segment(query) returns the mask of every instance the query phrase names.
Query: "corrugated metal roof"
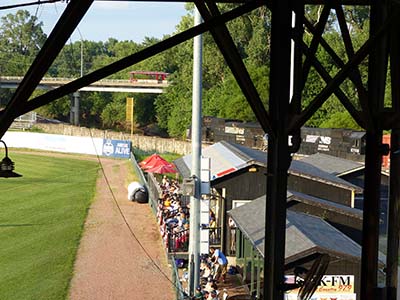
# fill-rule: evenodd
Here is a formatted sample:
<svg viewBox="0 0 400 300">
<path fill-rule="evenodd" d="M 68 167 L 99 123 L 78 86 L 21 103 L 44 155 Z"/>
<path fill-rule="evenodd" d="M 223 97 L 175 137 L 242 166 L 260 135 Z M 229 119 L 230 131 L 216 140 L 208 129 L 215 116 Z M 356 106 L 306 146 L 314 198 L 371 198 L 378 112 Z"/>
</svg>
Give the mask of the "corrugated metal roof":
<svg viewBox="0 0 400 300">
<path fill-rule="evenodd" d="M 363 215 L 363 211 L 359 209 L 353 208 L 337 203 L 327 200 L 311 196 L 306 194 L 293 191 L 288 191 L 288 195 L 287 199 L 288 201 L 293 200 L 310 205 L 314 206 L 318 206 L 328 210 L 332 211 L 358 219 L 362 221 Z"/>
<path fill-rule="evenodd" d="M 301 161 L 305 162 L 321 169 L 333 175 L 338 176 L 342 174 L 347 174 L 350 172 L 359 170 L 365 168 L 364 164 L 350 160 L 329 155 L 321 153 L 318 153 L 302 158 Z"/>
<path fill-rule="evenodd" d="M 285 259 L 290 260 L 294 257 L 308 256 L 312 250 L 322 253 L 327 253 L 333 256 L 340 257 L 345 257 L 351 260 L 360 260 L 361 256 L 361 246 L 326 222 L 320 218 L 305 214 L 287 211 L 286 230 L 286 236 Z M 266 197 L 260 197 L 247 204 L 243 205 L 228 212 L 232 217 L 241 231 L 254 245 L 264 257 L 265 225 L 265 207 Z"/>
<path fill-rule="evenodd" d="M 299 160 L 293 160 L 289 169 L 289 173 L 296 174 L 305 177 L 309 177 L 317 181 L 322 181 L 326 183 L 335 184 L 341 187 L 353 190 L 357 192 L 362 192 L 361 188 L 349 182 L 324 171 L 317 167 L 303 161 Z"/>
<path fill-rule="evenodd" d="M 211 181 L 215 179 L 220 178 L 228 174 L 254 164 L 265 167 L 267 167 L 267 153 L 263 151 L 250 148 L 240 145 L 223 141 L 221 141 L 210 146 L 202 150 L 202 156 L 211 158 Z M 295 174 L 299 176 L 307 177 L 317 181 L 321 181 L 325 183 L 335 184 L 344 188 L 359 191 L 363 191 L 359 187 L 354 185 L 349 182 L 335 176 L 303 161 L 293 160 L 289 169 L 289 173 Z M 183 177 L 189 177 L 191 168 L 191 153 L 174 161 L 175 164 Z"/>
<path fill-rule="evenodd" d="M 220 142 L 212 145 L 202 150 L 202 156 L 211 158 L 211 172 L 210 176 L 211 180 L 217 179 L 242 168 L 246 166 L 247 162 L 245 158 L 230 150 L 227 146 L 227 142 Z M 192 155 L 190 154 L 174 161 L 174 162 L 181 174 L 185 177 L 190 175 Z M 182 160 L 186 167 L 187 168 L 182 168 Z M 185 173 L 189 171 L 189 174 Z"/>
</svg>

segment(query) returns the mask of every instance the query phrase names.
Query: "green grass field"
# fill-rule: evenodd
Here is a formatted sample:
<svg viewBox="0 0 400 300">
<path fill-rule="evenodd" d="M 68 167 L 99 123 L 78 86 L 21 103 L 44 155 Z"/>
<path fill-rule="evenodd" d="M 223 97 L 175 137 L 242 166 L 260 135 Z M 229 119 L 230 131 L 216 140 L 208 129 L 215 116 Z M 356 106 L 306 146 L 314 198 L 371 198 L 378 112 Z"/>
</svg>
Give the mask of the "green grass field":
<svg viewBox="0 0 400 300">
<path fill-rule="evenodd" d="M 54 300 L 67 298 L 69 285 L 73 270 L 73 265 L 89 206 L 94 197 L 96 180 L 99 166 L 96 161 L 79 160 L 72 158 L 55 158 L 50 155 L 45 156 L 41 155 L 17 153 L 11 149 L 9 153 L 10 158 L 16 163 L 16 172 L 22 174 L 22 178 L 0 178 L 0 300 L 18 300 L 31 299 L 40 300 L 49 299 Z M 0 152 L 0 160 L 4 152 Z"/>
</svg>

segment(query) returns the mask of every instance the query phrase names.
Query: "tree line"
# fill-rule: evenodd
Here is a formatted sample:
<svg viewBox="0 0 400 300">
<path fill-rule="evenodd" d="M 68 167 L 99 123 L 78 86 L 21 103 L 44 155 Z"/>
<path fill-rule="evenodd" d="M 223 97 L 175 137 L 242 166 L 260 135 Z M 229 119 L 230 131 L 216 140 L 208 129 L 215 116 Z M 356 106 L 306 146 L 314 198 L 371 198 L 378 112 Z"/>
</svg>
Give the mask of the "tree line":
<svg viewBox="0 0 400 300">
<path fill-rule="evenodd" d="M 109 79 L 129 79 L 129 72 L 135 70 L 157 71 L 168 72 L 170 85 L 164 94 L 157 95 L 151 94 L 91 92 L 81 92 L 80 120 L 82 126 L 123 130 L 128 130 L 125 109 L 126 97 L 135 98 L 134 120 L 138 131 L 142 128 L 175 137 L 183 137 L 191 123 L 193 40 L 190 40 L 113 75 Z M 246 121 L 257 121 L 211 35 L 207 32 L 203 37 L 203 115 Z M 271 26 L 271 13 L 265 6 L 227 23 L 232 37 L 265 106 L 268 109 Z M 23 76 L 48 36 L 43 31 L 43 23 L 24 9 L 14 14 L 9 14 L 1 18 L 0 31 L 0 76 Z M 147 37 L 140 43 L 132 41 L 119 41 L 113 38 L 98 42 L 86 40 L 67 43 L 45 76 L 80 78 L 82 62 L 84 75 L 169 37 L 168 34 L 161 39 Z M 356 129 L 360 129 L 333 94 L 306 125 L 314 127 L 334 127 Z M 344 7 L 347 25 L 355 45 L 355 51 L 363 44 L 368 36 L 369 16 L 368 8 L 358 7 Z M 71 101 L 71 97 L 65 97 L 41 108 L 37 112 L 46 117 L 68 122 Z M 335 15 L 331 13 L 323 37 L 342 58 L 347 57 L 340 31 Z M 312 67 L 302 95 L 303 104 L 307 105 L 327 85 Z M 319 60 L 333 78 L 338 71 L 330 56 L 320 46 L 316 54 Z M 193 26 L 193 5 L 187 4 L 186 8 L 187 12 L 176 27 L 176 34 Z M 355 105 L 359 107 L 355 88 L 348 80 L 340 86 L 343 91 Z M 321 16 L 322 6 L 307 7 L 306 16 L 315 25 Z M 7 89 L 0 89 L 0 106 L 6 105 L 14 91 Z M 360 66 L 361 76 L 365 81 L 367 72 L 367 60 Z M 306 43 L 311 44 L 312 34 L 305 30 L 304 38 Z M 221 11 L 233 9 L 234 4 L 220 4 Z M 33 96 L 44 92 L 38 89 Z"/>
</svg>

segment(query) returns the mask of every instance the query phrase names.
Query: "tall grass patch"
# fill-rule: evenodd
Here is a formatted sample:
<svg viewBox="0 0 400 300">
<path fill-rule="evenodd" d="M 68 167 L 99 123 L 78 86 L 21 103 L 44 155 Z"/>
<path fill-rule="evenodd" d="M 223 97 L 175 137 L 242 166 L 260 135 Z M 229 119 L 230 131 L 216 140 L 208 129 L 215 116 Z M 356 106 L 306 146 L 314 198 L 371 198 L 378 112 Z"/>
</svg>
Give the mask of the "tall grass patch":
<svg viewBox="0 0 400 300">
<path fill-rule="evenodd" d="M 16 172 L 22 174 L 22 178 L 0 178 L 0 295 L 0 299 L 52 299 L 66 299 L 73 270 L 73 266 L 88 209 L 94 196 L 98 171 L 98 163 L 94 161 L 81 160 L 72 158 L 58 158 L 42 155 L 15 153 L 11 150 L 10 157 L 16 164 Z"/>
</svg>

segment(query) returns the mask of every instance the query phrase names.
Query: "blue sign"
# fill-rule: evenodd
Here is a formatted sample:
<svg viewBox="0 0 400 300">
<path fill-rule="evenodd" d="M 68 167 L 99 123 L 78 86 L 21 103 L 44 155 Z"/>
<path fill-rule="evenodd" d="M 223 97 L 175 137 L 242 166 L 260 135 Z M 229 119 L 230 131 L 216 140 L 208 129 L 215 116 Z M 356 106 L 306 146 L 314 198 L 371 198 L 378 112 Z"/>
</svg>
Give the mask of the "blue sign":
<svg viewBox="0 0 400 300">
<path fill-rule="evenodd" d="M 119 140 L 103 139 L 103 144 L 102 153 L 104 156 L 120 158 L 130 158 L 131 146 L 131 145 L 130 141 L 123 140 Z"/>
</svg>

